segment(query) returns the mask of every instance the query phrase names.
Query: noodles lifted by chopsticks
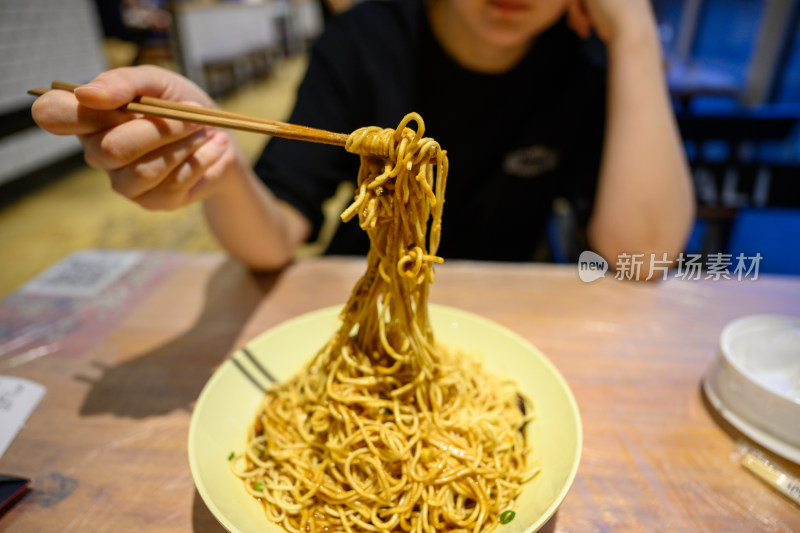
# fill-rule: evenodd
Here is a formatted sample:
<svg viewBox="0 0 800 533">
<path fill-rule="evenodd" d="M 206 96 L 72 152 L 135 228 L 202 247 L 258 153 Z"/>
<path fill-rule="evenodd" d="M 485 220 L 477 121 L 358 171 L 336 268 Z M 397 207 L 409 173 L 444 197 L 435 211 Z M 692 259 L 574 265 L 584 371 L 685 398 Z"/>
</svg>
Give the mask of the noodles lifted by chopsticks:
<svg viewBox="0 0 800 533">
<path fill-rule="evenodd" d="M 266 392 L 249 435 L 246 451 L 231 462 L 233 471 L 244 480 L 248 491 L 263 502 L 268 519 L 292 531 L 492 531 L 500 522 L 502 513 L 512 507 L 525 481 L 537 471 L 526 467 L 526 448 L 522 430 L 528 418 L 519 407 L 516 387 L 486 374 L 480 364 L 435 342 L 427 311 L 428 286 L 433 280 L 432 263 L 443 261 L 437 256 L 448 164 L 446 154 L 433 139 L 425 138 L 422 117 L 414 113 L 407 115 L 396 129 L 361 128 L 350 135 L 346 148 L 353 153 L 382 153 L 384 157 L 362 156 L 355 199 L 342 215 L 344 221 L 356 216 L 371 240 L 367 269 L 341 313 L 342 327 L 295 378 Z M 406 127 L 411 120 L 417 123 L 416 132 Z M 428 221 L 433 217 L 428 238 Z"/>
</svg>

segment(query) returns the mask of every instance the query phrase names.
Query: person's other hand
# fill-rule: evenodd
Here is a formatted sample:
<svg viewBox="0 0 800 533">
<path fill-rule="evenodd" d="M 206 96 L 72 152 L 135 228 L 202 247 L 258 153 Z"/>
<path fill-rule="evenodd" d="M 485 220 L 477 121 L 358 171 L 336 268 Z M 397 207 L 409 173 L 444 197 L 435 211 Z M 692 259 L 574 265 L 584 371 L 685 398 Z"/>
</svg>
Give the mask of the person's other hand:
<svg viewBox="0 0 800 533">
<path fill-rule="evenodd" d="M 610 44 L 621 36 L 633 31 L 642 31 L 651 32 L 655 30 L 655 20 L 648 0 L 571 0 L 567 13 L 568 25 L 582 38 L 589 38 L 593 29 L 606 44 Z"/>
<path fill-rule="evenodd" d="M 108 173 L 114 190 L 147 209 L 172 210 L 208 196 L 214 191 L 237 158 L 236 148 L 226 134 L 213 128 L 177 121 L 122 112 L 117 109 L 141 95 L 211 107 L 215 105 L 210 97 L 188 79 L 166 70 L 151 65 L 117 69 L 106 72 L 72 92 L 50 91 L 37 99 L 32 108 L 33 119 L 44 129 L 57 135 L 77 135 L 83 146 L 87 163 Z"/>
</svg>

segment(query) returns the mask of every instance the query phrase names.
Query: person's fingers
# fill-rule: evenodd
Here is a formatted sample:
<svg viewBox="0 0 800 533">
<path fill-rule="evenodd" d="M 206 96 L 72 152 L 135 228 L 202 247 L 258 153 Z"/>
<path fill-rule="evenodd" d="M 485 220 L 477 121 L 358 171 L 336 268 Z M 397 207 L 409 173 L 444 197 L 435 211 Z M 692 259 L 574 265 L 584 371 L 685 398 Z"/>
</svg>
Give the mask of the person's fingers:
<svg viewBox="0 0 800 533">
<path fill-rule="evenodd" d="M 79 103 L 74 94 L 61 90 L 48 91 L 37 99 L 32 106 L 32 117 L 39 126 L 51 133 L 58 135 L 88 134 L 109 129 L 119 124 L 132 120 L 136 116 L 117 110 L 101 111 L 87 107 Z"/>
<path fill-rule="evenodd" d="M 233 150 L 227 150 L 220 158 L 209 167 L 201 178 L 191 188 L 187 193 L 187 203 L 191 203 L 208 197 L 216 188 L 230 169 L 235 165 L 236 159 L 236 152 Z"/>
<path fill-rule="evenodd" d="M 108 171 L 113 190 L 122 195 L 129 198 L 134 198 L 158 186 L 170 173 L 213 136 L 214 128 L 205 128 L 185 138 L 152 151 L 146 154 L 134 162 L 119 169 Z"/>
<path fill-rule="evenodd" d="M 175 101 L 188 100 L 198 100 L 203 105 L 207 106 L 212 104 L 210 98 L 198 87 L 188 80 L 162 68 L 150 65 L 132 67 L 125 67 L 104 72 L 88 83 L 76 89 L 74 93 L 79 102 L 88 107 L 105 110 L 115 109 L 134 100 L 137 96 L 146 95 Z"/>
<path fill-rule="evenodd" d="M 234 157 L 234 151 L 230 149 L 229 140 L 224 133 L 218 132 L 189 156 L 155 187 L 132 199 L 144 208 L 152 210 L 170 210 L 182 207 L 197 198 L 197 192 L 192 190 L 202 181 L 217 180 L 221 177 L 216 175 L 220 166 L 216 164 L 221 162 L 223 167 L 227 167 L 232 161 Z M 216 174 L 206 176 L 212 168 Z"/>
<path fill-rule="evenodd" d="M 185 138 L 203 128 L 203 126 L 191 123 L 154 117 L 140 117 L 108 130 L 81 136 L 81 140 L 84 146 L 85 158 L 89 165 L 109 171 L 119 169 L 132 163 L 152 151 Z"/>
</svg>

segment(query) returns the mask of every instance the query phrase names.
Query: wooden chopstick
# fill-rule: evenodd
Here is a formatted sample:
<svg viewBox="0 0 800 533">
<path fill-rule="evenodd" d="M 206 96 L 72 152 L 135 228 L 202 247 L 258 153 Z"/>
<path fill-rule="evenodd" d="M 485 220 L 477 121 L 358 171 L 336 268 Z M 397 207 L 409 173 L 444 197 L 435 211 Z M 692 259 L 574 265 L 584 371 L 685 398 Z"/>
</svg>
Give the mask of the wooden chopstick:
<svg viewBox="0 0 800 533">
<path fill-rule="evenodd" d="M 275 121 L 214 109 L 184 104 L 141 95 L 138 99 L 119 108 L 123 111 L 213 126 L 298 140 L 341 146 L 345 146 L 349 135 L 313 128 Z M 53 81 L 50 89 L 32 89 L 27 92 L 35 96 L 40 96 L 50 90 L 65 90 L 71 92 L 81 85 L 58 81 Z"/>
</svg>

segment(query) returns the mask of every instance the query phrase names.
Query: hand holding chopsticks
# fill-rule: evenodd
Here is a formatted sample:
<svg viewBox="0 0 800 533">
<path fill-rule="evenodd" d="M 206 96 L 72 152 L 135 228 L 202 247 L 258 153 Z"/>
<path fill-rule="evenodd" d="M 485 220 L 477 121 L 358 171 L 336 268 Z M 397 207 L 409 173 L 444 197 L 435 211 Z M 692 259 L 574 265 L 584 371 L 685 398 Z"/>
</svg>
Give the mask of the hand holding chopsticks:
<svg viewBox="0 0 800 533">
<path fill-rule="evenodd" d="M 275 121 L 209 108 L 179 103 L 147 96 L 143 96 L 121 107 L 123 111 L 213 126 L 298 140 L 341 146 L 345 146 L 348 135 L 340 133 Z M 39 96 L 51 90 L 64 90 L 72 92 L 81 85 L 55 81 L 51 85 L 51 89 L 31 89 L 28 94 Z"/>
<path fill-rule="evenodd" d="M 200 200 L 204 201 L 203 211 L 210 228 L 223 247 L 247 264 L 264 270 L 284 266 L 312 230 L 308 217 L 288 203 L 280 201 L 256 173 L 231 134 L 216 128 L 238 130 L 345 147 L 351 135 L 267 120 L 214 109 L 211 98 L 185 77 L 149 65 L 110 70 L 83 86 L 54 81 L 51 88 L 29 91 L 40 97 L 32 106 L 32 117 L 41 128 L 57 135 L 75 135 L 81 142 L 87 164 L 108 173 L 112 190 L 148 210 L 175 210 Z M 383 143 L 360 143 L 359 155 L 385 156 Z M 440 153 L 428 153 L 433 163 L 437 163 Z M 178 102 L 198 102 L 189 105 Z"/>
</svg>

